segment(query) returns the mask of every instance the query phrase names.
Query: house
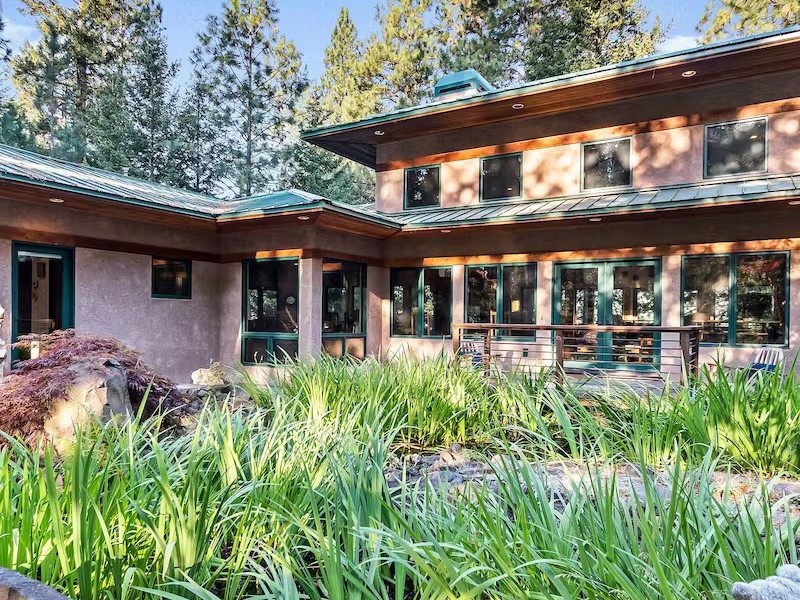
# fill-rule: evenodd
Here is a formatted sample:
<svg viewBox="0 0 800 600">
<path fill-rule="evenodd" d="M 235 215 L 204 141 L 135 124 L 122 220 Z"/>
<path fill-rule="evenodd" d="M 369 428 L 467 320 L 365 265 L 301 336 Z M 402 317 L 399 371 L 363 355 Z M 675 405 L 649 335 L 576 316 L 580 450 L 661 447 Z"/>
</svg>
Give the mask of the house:
<svg viewBox="0 0 800 600">
<path fill-rule="evenodd" d="M 777 347 L 793 353 L 800 343 L 800 45 L 800 28 L 731 41 L 497 90 L 472 70 L 440 80 L 433 103 L 303 133 L 303 139 L 377 170 L 376 204 L 349 207 L 295 189 L 227 202 L 0 146 L 0 302 L 8 311 L 1 337 L 70 327 L 120 338 L 169 376 L 181 380 L 211 359 L 255 365 L 326 352 L 337 356 L 408 351 L 423 357 L 452 347 L 453 326 L 460 323 L 576 327 L 564 352 L 572 365 L 631 364 L 658 369 L 684 326 L 700 334 L 703 361 L 721 352 L 729 363 L 748 363 L 759 347 Z M 534 360 L 552 344 L 552 335 L 506 328 L 500 355 Z"/>
</svg>

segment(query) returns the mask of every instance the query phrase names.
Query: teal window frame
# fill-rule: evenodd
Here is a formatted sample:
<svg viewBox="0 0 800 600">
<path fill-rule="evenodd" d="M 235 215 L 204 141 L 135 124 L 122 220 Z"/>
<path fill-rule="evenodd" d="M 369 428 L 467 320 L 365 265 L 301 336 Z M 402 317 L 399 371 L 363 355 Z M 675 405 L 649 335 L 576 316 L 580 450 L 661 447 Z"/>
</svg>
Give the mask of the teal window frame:
<svg viewBox="0 0 800 600">
<path fill-rule="evenodd" d="M 581 192 L 600 193 L 608 191 L 630 189 L 634 188 L 633 159 L 633 136 L 629 135 L 615 138 L 592 141 L 582 142 L 580 148 L 580 186 Z M 614 142 L 618 142 L 626 140 L 630 141 L 629 156 L 629 181 L 627 184 L 615 186 L 609 186 L 594 188 L 586 188 L 585 183 L 585 156 L 584 151 L 586 147 L 591 146 Z"/>
<path fill-rule="evenodd" d="M 193 279 L 192 260 L 171 258 L 160 256 L 151 256 L 151 298 L 156 299 L 166 299 L 187 300 L 191 300 L 192 296 L 192 285 Z M 167 260 L 185 263 L 189 279 L 187 293 L 186 295 L 178 294 L 159 294 L 155 292 L 156 283 L 155 278 L 155 260 Z"/>
<path fill-rule="evenodd" d="M 468 315 L 469 283 L 468 270 L 475 268 L 487 268 L 496 267 L 498 270 L 498 283 L 495 301 L 497 320 L 497 325 L 508 325 L 510 329 L 516 324 L 504 323 L 503 301 L 504 293 L 504 267 L 533 267 L 534 277 L 534 302 L 533 325 L 537 322 L 538 315 L 537 311 L 538 297 L 538 263 L 534 262 L 524 262 L 522 263 L 501 263 L 469 264 L 464 266 L 464 323 L 467 323 Z M 498 339 L 512 340 L 529 340 L 537 338 L 535 332 L 531 332 L 529 336 L 497 336 Z"/>
<path fill-rule="evenodd" d="M 366 264 L 343 260 L 339 261 L 337 258 L 337 262 L 349 263 L 358 266 L 361 270 L 361 281 L 362 285 L 361 298 L 361 333 L 343 333 L 339 332 L 331 333 L 322 332 L 322 339 L 341 339 L 342 351 L 342 357 L 346 356 L 347 339 L 364 339 L 364 353 L 366 357 L 367 319 L 367 276 L 368 270 Z M 325 305 L 325 298 L 323 298 L 323 309 Z M 326 260 L 330 259 L 323 259 L 323 265 Z M 324 313 L 322 317 L 324 322 Z"/>
<path fill-rule="evenodd" d="M 57 255 L 64 261 L 64 267 L 62 309 L 62 329 L 74 328 L 75 324 L 75 255 L 74 248 L 65 246 L 12 241 L 11 250 L 11 275 L 12 279 L 11 294 L 11 337 L 12 343 L 16 342 L 19 335 L 16 315 L 19 305 L 18 258 L 19 252 L 30 252 Z M 17 359 L 17 351 L 11 350 L 11 364 Z"/>
<path fill-rule="evenodd" d="M 508 200 L 515 200 L 523 198 L 523 152 L 500 154 L 480 158 L 480 170 L 479 199 L 480 202 L 494 202 Z M 484 163 L 490 160 L 511 157 L 519 157 L 519 166 L 518 181 L 520 193 L 518 195 L 493 198 L 484 198 L 484 181 L 485 177 L 484 168 Z"/>
<path fill-rule="evenodd" d="M 728 282 L 729 287 L 728 326 L 728 338 L 726 344 L 701 341 L 701 346 L 710 347 L 716 347 L 723 346 L 727 347 L 758 348 L 767 347 L 788 349 L 791 334 L 790 327 L 790 298 L 791 252 L 780 250 L 768 251 L 754 251 L 727 253 L 701 254 L 683 255 L 681 262 L 680 312 L 682 324 L 685 312 L 685 292 L 686 260 L 690 258 L 728 258 L 729 277 Z M 781 344 L 744 344 L 736 342 L 738 306 L 738 276 L 736 268 L 737 258 L 743 256 L 784 255 L 786 260 L 786 274 L 784 288 L 785 298 L 784 317 L 786 325 L 786 340 Z"/>
<path fill-rule="evenodd" d="M 563 268 L 598 268 L 598 320 L 602 323 L 608 322 L 612 305 L 613 285 L 613 271 L 615 267 L 652 265 L 654 269 L 654 326 L 660 326 L 662 322 L 662 257 L 643 257 L 636 258 L 559 261 L 554 263 L 552 283 L 552 311 L 551 318 L 554 325 L 560 324 L 561 298 L 561 274 Z M 660 351 L 656 345 L 653 354 L 653 363 L 638 365 L 634 364 L 626 365 L 611 362 L 605 354 L 599 352 L 597 361 L 577 361 L 567 366 L 571 368 L 577 365 L 581 368 L 592 365 L 605 369 L 634 370 L 649 370 L 660 368 Z M 653 333 L 654 344 L 660 340 L 660 333 Z M 574 329 L 580 329 L 582 325 L 575 325 Z M 605 345 L 610 349 L 611 344 L 607 341 Z"/>
<path fill-rule="evenodd" d="M 403 206 L 404 210 L 421 210 L 433 208 L 441 206 L 441 191 L 442 187 L 441 168 L 441 163 L 433 164 L 406 168 L 403 172 Z M 432 204 L 423 206 L 409 207 L 407 201 L 408 186 L 407 181 L 408 173 L 414 171 L 425 169 L 432 169 L 434 168 L 438 169 L 439 178 L 438 179 L 437 200 L 435 204 Z"/>
<path fill-rule="evenodd" d="M 452 339 L 453 311 L 453 295 L 454 287 L 452 266 L 446 267 L 406 267 L 392 268 L 390 272 L 390 337 L 395 338 L 418 339 Z M 450 298 L 450 324 L 449 328 L 450 332 L 448 335 L 424 335 L 424 275 L 426 271 L 445 269 L 449 270 L 451 275 Z M 416 328 L 417 333 L 409 335 L 397 334 L 393 333 L 394 329 L 393 325 L 395 316 L 393 291 L 395 279 L 395 274 L 399 271 L 417 271 L 417 293 L 418 297 L 417 302 L 418 310 Z"/>
<path fill-rule="evenodd" d="M 704 125 L 703 138 L 703 179 L 716 180 L 730 178 L 750 174 L 769 173 L 769 149 L 770 145 L 769 140 L 769 128 L 770 122 L 768 114 L 760 116 L 709 123 Z M 708 174 L 708 130 L 713 127 L 723 125 L 758 121 L 763 120 L 765 124 L 764 145 L 765 143 L 764 158 L 764 163 L 765 167 L 763 170 L 747 171 L 732 174 L 712 175 Z"/>
<path fill-rule="evenodd" d="M 242 261 L 242 298 L 240 356 L 241 364 L 245 366 L 272 367 L 283 367 L 285 363 L 274 360 L 274 340 L 286 340 L 299 341 L 300 313 L 300 297 L 301 291 L 299 267 L 300 257 L 289 257 L 258 259 L 249 259 Z M 273 332 L 248 332 L 246 326 L 248 304 L 247 288 L 248 290 L 247 269 L 248 264 L 260 262 L 284 262 L 291 261 L 297 262 L 298 276 L 298 286 L 296 298 L 296 303 L 298 307 L 298 333 Z M 272 358 L 268 361 L 259 363 L 245 360 L 245 343 L 246 339 L 262 339 L 267 340 L 267 352 Z"/>
</svg>

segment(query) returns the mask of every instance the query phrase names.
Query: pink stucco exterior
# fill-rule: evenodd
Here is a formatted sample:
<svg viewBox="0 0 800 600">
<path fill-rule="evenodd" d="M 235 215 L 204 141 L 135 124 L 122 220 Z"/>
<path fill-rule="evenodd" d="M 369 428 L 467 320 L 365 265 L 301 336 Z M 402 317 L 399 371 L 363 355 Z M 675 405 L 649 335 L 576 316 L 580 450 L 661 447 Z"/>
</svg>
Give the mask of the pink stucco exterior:
<svg viewBox="0 0 800 600">
<path fill-rule="evenodd" d="M 0 339 L 4 340 L 7 344 L 11 344 L 11 321 L 12 317 L 11 296 L 11 240 L 0 239 L 0 306 L 4 307 L 6 311 L 4 322 L 0 323 Z M 0 361 L 0 368 L 5 367 L 8 371 L 8 358 L 4 361 Z"/>
<path fill-rule="evenodd" d="M 142 354 L 146 362 L 177 381 L 189 381 L 192 371 L 219 359 L 220 322 L 219 315 L 219 265 L 197 261 L 193 262 L 192 283 L 192 299 L 184 300 L 151 298 L 151 256 L 77 248 L 75 252 L 75 325 L 78 332 L 112 336 Z"/>
<path fill-rule="evenodd" d="M 689 126 L 632 134 L 631 162 L 634 188 L 642 188 L 703 182 L 704 123 Z M 523 178 L 523 199 L 535 200 L 581 193 L 581 143 L 523 150 L 522 172 Z M 800 110 L 768 115 L 768 173 L 800 173 Z M 474 205 L 479 203 L 480 158 L 440 162 L 441 207 Z M 403 210 L 403 168 L 377 172 L 376 202 L 378 210 L 390 213 Z M 613 139 L 620 136 L 601 131 L 586 131 L 586 139 Z M 495 156 L 497 150 L 493 149 L 484 156 Z"/>
</svg>

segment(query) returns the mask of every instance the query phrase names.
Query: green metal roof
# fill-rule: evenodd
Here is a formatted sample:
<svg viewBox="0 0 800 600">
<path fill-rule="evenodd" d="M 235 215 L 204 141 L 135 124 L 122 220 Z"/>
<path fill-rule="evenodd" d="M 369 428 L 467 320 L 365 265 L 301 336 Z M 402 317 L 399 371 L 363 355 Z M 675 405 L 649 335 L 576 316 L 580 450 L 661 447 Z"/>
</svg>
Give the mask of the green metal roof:
<svg viewBox="0 0 800 600">
<path fill-rule="evenodd" d="M 580 194 L 539 200 L 493 201 L 467 207 L 415 209 L 393 214 L 392 218 L 406 229 L 440 228 L 449 226 L 515 222 L 527 222 L 550 218 L 601 215 L 614 213 L 748 201 L 753 200 L 800 196 L 800 173 L 787 175 L 753 175 L 743 178 L 709 181 L 695 184 L 622 190 L 598 193 L 584 192 Z"/>
<path fill-rule="evenodd" d="M 422 105 L 404 108 L 368 117 L 356 122 L 324 126 L 304 131 L 301 135 L 301 139 L 309 139 L 328 134 L 384 123 L 402 118 L 417 116 L 453 108 L 516 96 L 577 83 L 583 83 L 613 75 L 617 75 L 657 67 L 661 67 L 691 59 L 704 58 L 733 51 L 739 51 L 762 45 L 765 41 L 780 37 L 791 38 L 800 38 L 800 25 L 781 30 L 728 40 L 684 50 L 668 53 L 658 54 L 643 58 L 519 84 L 497 90 L 489 91 L 462 98 L 450 100 L 445 99 Z"/>
<path fill-rule="evenodd" d="M 52 158 L 9 146 L 0 144 L 0 179 L 32 184 L 53 190 L 53 196 L 58 197 L 58 191 L 67 191 L 123 203 L 170 211 L 206 219 L 229 218 L 246 215 L 273 214 L 289 210 L 297 210 L 321 207 L 392 227 L 397 227 L 396 223 L 388 218 L 355 206 L 334 202 L 323 197 L 296 189 L 292 189 L 227 201 L 213 196 L 197 193 L 107 171 Z"/>
</svg>

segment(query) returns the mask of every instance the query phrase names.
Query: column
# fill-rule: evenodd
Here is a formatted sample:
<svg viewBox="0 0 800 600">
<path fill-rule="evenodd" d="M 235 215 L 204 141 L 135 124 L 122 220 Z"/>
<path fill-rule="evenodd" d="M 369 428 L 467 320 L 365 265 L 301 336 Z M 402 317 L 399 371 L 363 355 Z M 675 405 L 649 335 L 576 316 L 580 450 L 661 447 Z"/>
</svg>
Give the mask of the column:
<svg viewBox="0 0 800 600">
<path fill-rule="evenodd" d="M 299 321 L 298 344 L 298 355 L 303 359 L 320 357 L 322 347 L 322 258 L 302 258 L 299 262 L 299 302 L 298 317 Z"/>
<path fill-rule="evenodd" d="M 388 350 L 388 344 L 390 321 L 390 269 L 376 266 L 367 266 L 367 353 L 380 357 Z"/>
<path fill-rule="evenodd" d="M 553 261 L 541 261 L 537 263 L 536 315 L 536 323 L 539 325 L 552 325 L 552 320 L 553 304 L 552 300 L 553 288 Z"/>
</svg>

